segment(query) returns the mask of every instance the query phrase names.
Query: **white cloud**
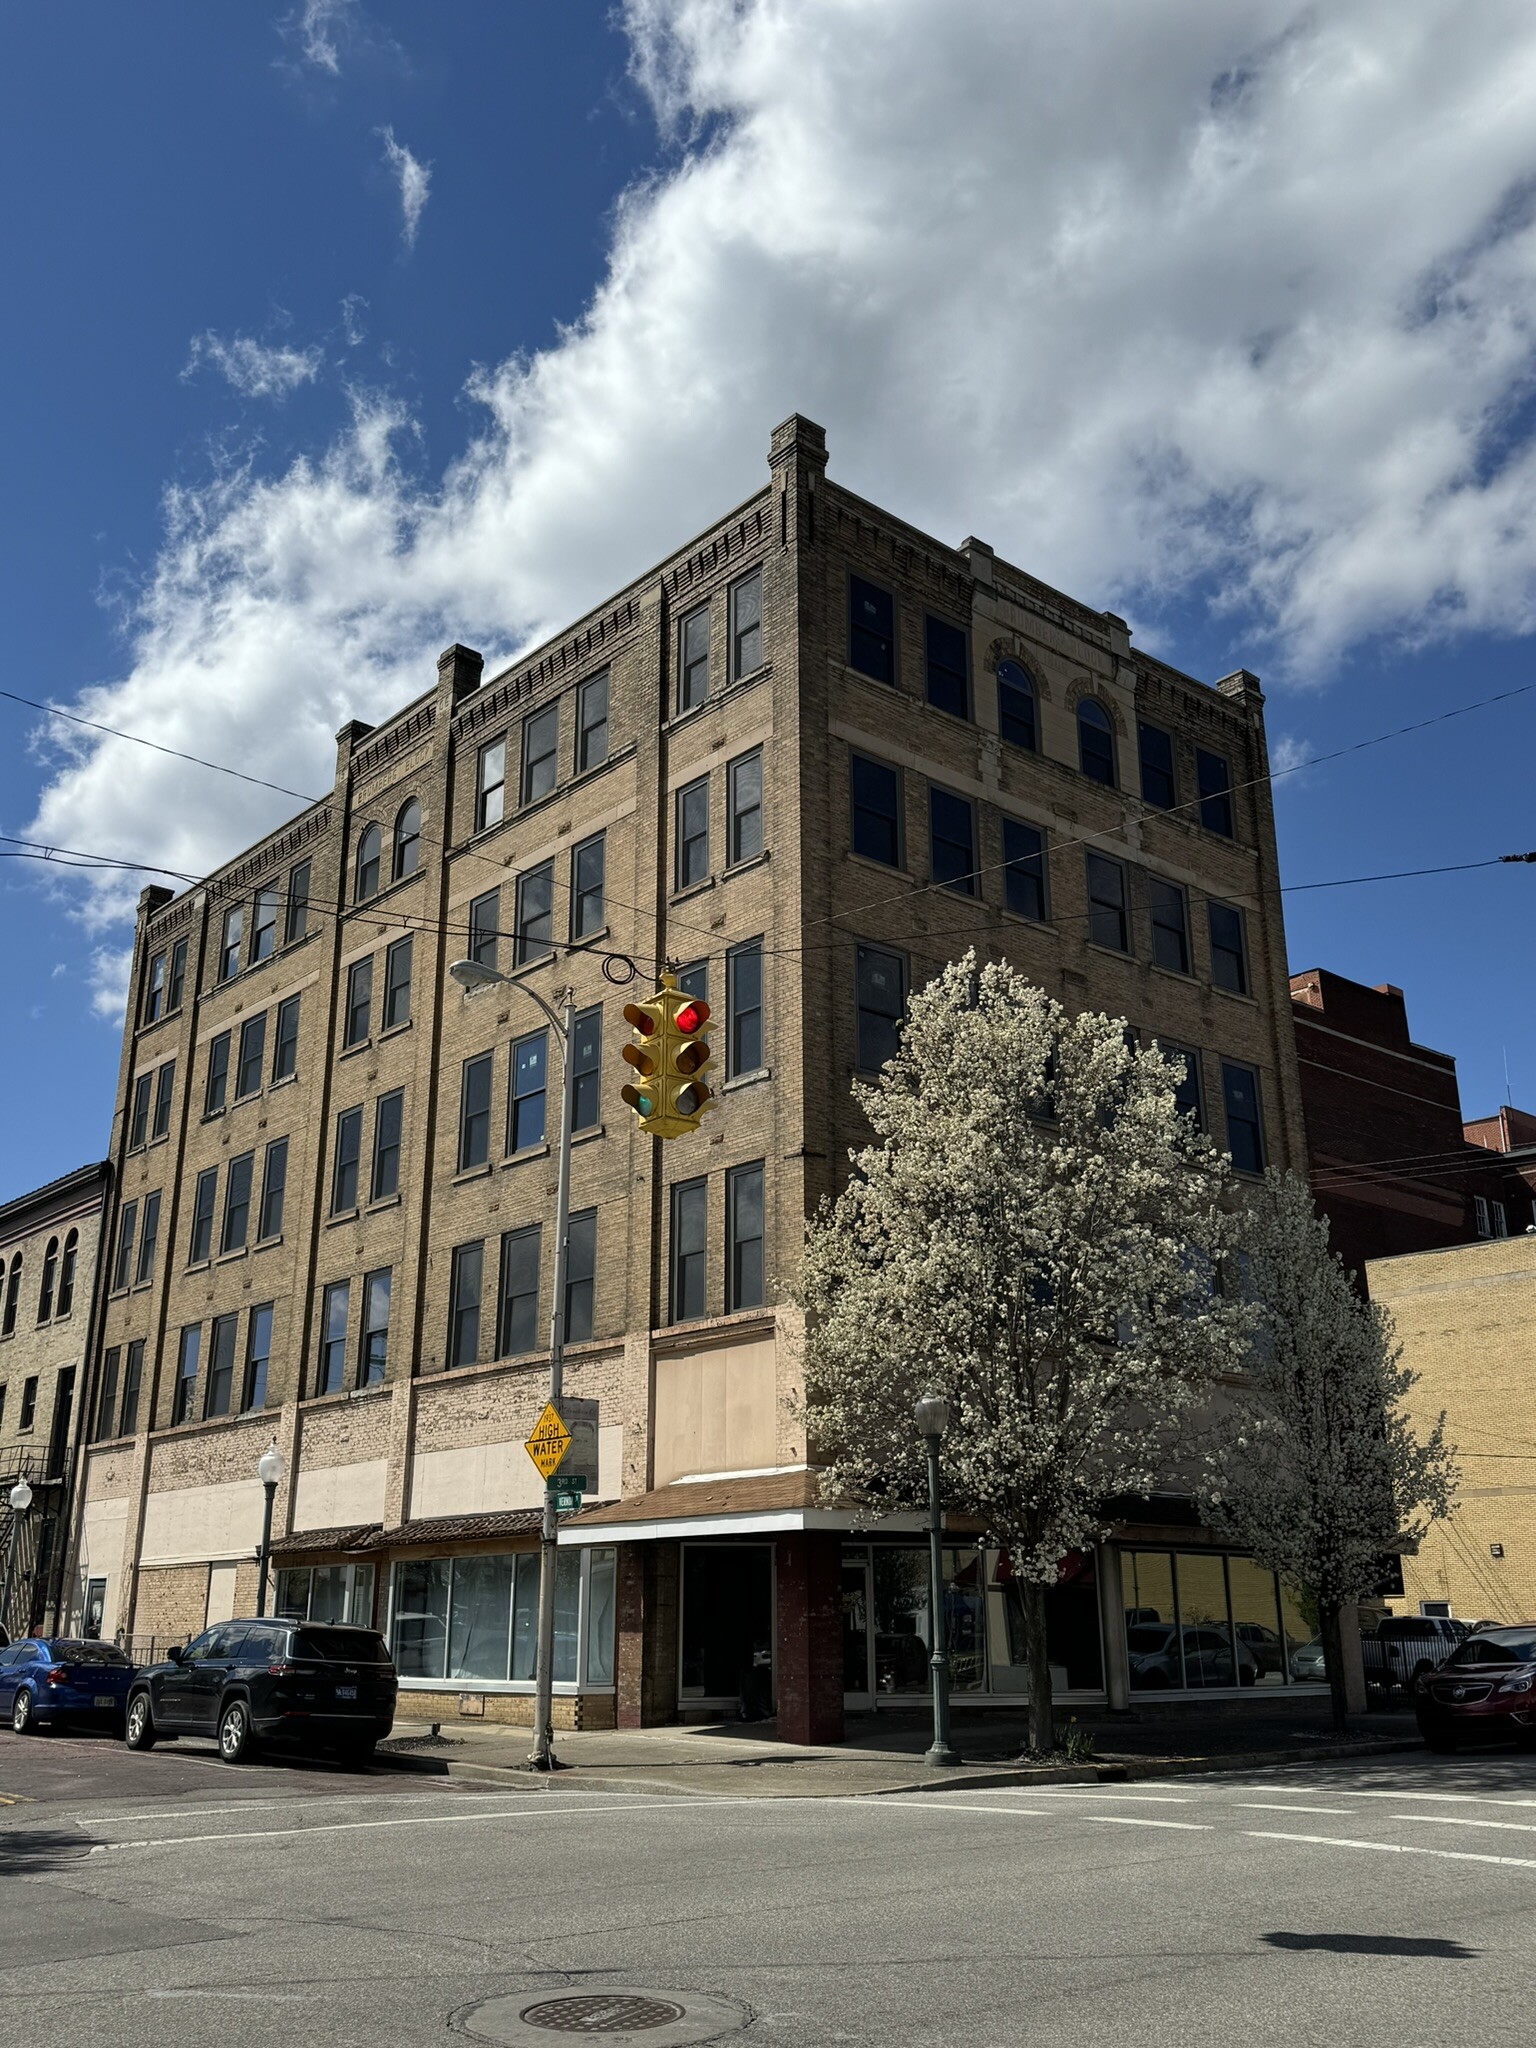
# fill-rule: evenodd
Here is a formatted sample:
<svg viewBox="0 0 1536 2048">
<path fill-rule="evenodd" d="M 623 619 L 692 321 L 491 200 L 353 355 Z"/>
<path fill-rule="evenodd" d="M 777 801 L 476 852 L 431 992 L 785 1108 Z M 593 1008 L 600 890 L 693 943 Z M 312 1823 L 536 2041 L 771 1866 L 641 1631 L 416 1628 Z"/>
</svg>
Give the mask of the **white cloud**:
<svg viewBox="0 0 1536 2048">
<path fill-rule="evenodd" d="M 1270 737 L 1269 754 L 1272 775 L 1277 776 L 1291 776 L 1301 771 L 1309 760 L 1313 750 L 1302 740 L 1289 732 Z"/>
<path fill-rule="evenodd" d="M 304 0 L 304 4 L 293 14 L 279 24 L 280 33 L 299 42 L 304 59 L 334 76 L 340 73 L 340 45 L 353 23 L 356 12 L 356 0 Z"/>
<path fill-rule="evenodd" d="M 89 977 L 92 1010 L 98 1017 L 120 1028 L 124 1017 L 132 959 L 132 948 L 98 947 L 91 954 Z"/>
<path fill-rule="evenodd" d="M 227 340 L 209 331 L 193 339 L 188 362 L 181 374 L 184 380 L 193 376 L 206 363 L 222 374 L 235 390 L 246 397 L 283 397 L 301 384 L 315 380 L 323 363 L 323 351 L 317 346 L 301 349 L 263 344 L 249 337 L 237 336 Z"/>
<path fill-rule="evenodd" d="M 414 245 L 420 218 L 428 199 L 431 179 L 431 166 L 418 160 L 409 149 L 397 142 L 392 126 L 378 130 L 383 141 L 386 162 L 398 182 L 403 220 L 402 233 L 408 247 Z"/>
<path fill-rule="evenodd" d="M 1536 386 L 1536 17 L 1525 0 L 1340 0 L 1326 9 L 1279 0 L 1032 0 L 675 0 L 627 0 L 636 76 L 688 147 L 617 210 L 609 268 L 583 319 L 546 351 L 476 375 L 482 430 L 444 476 L 417 483 L 395 456 L 412 422 L 393 404 L 361 394 L 335 443 L 277 476 L 250 464 L 168 497 L 168 537 L 140 604 L 127 674 L 85 695 L 83 712 L 302 789 L 329 786 L 332 732 L 349 716 L 378 717 L 430 683 L 436 649 L 459 637 L 497 657 L 579 613 L 763 480 L 769 426 L 797 407 L 828 426 L 834 476 L 948 540 L 977 532 L 1013 561 L 1155 634 L 1167 603 L 1199 592 L 1249 634 L 1248 665 L 1305 680 L 1362 638 L 1536 626 L 1536 451 L 1523 410 Z M 237 848 L 283 813 L 283 800 L 108 741 L 61 755 L 31 836 L 198 870 Z M 492 155 L 485 173 L 520 179 L 523 167 Z"/>
<path fill-rule="evenodd" d="M 359 346 L 367 336 L 363 324 L 363 316 L 369 309 L 369 302 L 359 294 L 349 293 L 343 297 L 340 308 L 343 336 L 347 346 L 353 348 Z"/>
</svg>

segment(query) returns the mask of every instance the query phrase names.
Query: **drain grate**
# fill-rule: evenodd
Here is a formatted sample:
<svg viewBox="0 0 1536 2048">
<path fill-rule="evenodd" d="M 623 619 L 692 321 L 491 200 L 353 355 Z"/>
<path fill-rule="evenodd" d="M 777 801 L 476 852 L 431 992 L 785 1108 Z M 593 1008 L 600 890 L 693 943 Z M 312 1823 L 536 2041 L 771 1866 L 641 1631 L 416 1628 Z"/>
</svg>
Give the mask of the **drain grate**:
<svg viewBox="0 0 1536 2048">
<path fill-rule="evenodd" d="M 519 2017 L 527 2025 L 570 2034 L 629 2033 L 671 2025 L 685 2018 L 683 2007 L 657 1998 L 627 1994 L 580 1994 L 545 2000 L 522 2008 Z"/>
</svg>

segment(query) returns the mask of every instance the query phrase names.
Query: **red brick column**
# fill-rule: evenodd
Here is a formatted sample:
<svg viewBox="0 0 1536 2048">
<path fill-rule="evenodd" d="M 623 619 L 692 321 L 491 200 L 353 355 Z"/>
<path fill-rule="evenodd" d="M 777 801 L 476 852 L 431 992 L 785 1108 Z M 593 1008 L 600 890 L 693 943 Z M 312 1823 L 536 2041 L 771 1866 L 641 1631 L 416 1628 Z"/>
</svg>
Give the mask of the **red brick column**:
<svg viewBox="0 0 1536 2048">
<path fill-rule="evenodd" d="M 618 1546 L 615 1621 L 616 1726 L 621 1729 L 637 1729 L 644 1725 L 643 1703 L 644 1683 L 644 1566 L 641 1546 L 633 1543 Z"/>
<path fill-rule="evenodd" d="M 775 1675 L 778 1737 L 785 1742 L 817 1745 L 841 1742 L 844 1734 L 841 1590 L 841 1540 L 836 1536 L 801 1532 L 778 1538 L 776 1545 L 777 1647 Z"/>
</svg>

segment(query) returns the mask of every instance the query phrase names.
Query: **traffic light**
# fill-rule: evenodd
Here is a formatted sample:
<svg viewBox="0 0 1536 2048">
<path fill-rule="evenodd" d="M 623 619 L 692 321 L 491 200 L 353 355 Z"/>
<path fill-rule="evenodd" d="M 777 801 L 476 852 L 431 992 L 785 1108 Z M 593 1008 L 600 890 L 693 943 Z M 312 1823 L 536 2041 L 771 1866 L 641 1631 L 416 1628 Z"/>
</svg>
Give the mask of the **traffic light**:
<svg viewBox="0 0 1536 2048">
<path fill-rule="evenodd" d="M 635 1032 L 635 1040 L 622 1048 L 622 1057 L 639 1078 L 621 1088 L 621 1097 L 634 1111 L 642 1129 L 659 1138 L 676 1137 L 696 1129 L 703 1112 L 714 1096 L 701 1077 L 711 1058 L 706 1031 L 710 1006 L 679 991 L 671 974 L 663 974 L 660 987 L 648 1002 L 626 1005 L 622 1014 Z"/>
</svg>

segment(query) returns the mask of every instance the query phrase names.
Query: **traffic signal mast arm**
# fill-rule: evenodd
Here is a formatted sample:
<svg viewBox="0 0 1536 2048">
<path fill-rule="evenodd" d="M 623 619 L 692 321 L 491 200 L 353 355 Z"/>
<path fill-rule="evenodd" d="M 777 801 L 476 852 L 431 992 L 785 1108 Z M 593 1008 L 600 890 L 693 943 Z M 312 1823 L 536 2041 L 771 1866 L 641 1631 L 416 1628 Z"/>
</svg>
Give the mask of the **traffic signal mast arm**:
<svg viewBox="0 0 1536 2048">
<path fill-rule="evenodd" d="M 712 1059 L 706 1029 L 710 1012 L 707 1003 L 680 992 L 671 973 L 664 973 L 655 995 L 646 1002 L 626 1005 L 623 1014 L 635 1033 L 634 1041 L 622 1048 L 622 1057 L 639 1078 L 622 1086 L 621 1098 L 633 1109 L 643 1130 L 664 1140 L 696 1130 L 703 1112 L 713 1099 L 712 1091 L 700 1077 Z"/>
</svg>

